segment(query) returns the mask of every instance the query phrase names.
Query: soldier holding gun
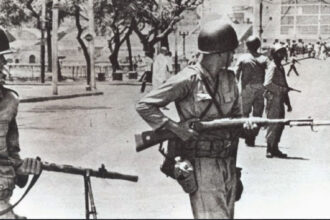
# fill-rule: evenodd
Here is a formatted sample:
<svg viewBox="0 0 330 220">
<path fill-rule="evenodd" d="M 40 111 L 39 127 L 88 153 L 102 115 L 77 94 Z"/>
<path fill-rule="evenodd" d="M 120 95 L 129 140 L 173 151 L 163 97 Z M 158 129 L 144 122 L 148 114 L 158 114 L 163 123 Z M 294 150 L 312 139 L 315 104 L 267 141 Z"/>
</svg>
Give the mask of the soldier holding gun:
<svg viewBox="0 0 330 220">
<path fill-rule="evenodd" d="M 169 140 L 166 158 L 161 170 L 167 175 L 174 178 L 178 176 L 174 171 L 181 168 L 181 172 L 186 174 L 194 170 L 186 180 L 177 179 L 185 192 L 189 193 L 194 218 L 234 218 L 234 206 L 239 179 L 239 173 L 236 164 L 239 128 L 218 129 L 198 133 L 189 126 L 191 122 L 197 119 L 204 120 L 210 120 L 218 118 L 236 118 L 242 116 L 241 105 L 241 100 L 239 95 L 234 72 L 227 70 L 233 59 L 234 51 L 238 44 L 236 33 L 231 25 L 217 20 L 208 23 L 203 26 L 198 37 L 198 47 L 202 56 L 201 60 L 195 65 L 187 67 L 178 74 L 173 76 L 163 84 L 149 93 L 138 102 L 136 109 L 143 119 L 155 130 L 167 129 L 176 135 L 176 139 Z M 181 122 L 177 123 L 170 119 L 161 112 L 160 108 L 165 106 L 171 102 L 175 102 Z M 183 160 L 187 166 L 175 166 L 175 161 Z M 252 128 L 252 124 L 247 123 L 247 128 Z"/>
</svg>

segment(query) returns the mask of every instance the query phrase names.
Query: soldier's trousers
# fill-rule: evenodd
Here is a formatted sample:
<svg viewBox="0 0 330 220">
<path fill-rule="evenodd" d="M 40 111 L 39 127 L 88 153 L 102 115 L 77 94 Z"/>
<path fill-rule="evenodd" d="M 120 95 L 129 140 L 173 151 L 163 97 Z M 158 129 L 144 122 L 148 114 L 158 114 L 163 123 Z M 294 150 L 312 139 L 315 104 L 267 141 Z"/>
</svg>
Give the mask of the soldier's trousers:
<svg viewBox="0 0 330 220">
<path fill-rule="evenodd" d="M 266 98 L 266 115 L 268 119 L 283 119 L 285 116 L 285 111 L 283 97 L 278 95 L 269 94 Z M 280 141 L 281 136 L 284 129 L 284 125 L 279 124 L 275 124 L 273 125 L 268 125 L 266 136 L 267 144 L 267 150 L 269 151 L 278 150 L 278 144 Z M 266 92 L 269 93 L 271 92 Z"/>
<path fill-rule="evenodd" d="M 225 159 L 219 158 L 214 158 L 203 157 L 199 158 L 195 158 L 195 168 L 196 179 L 198 186 L 198 190 L 190 195 L 190 199 L 194 218 L 203 219 L 232 219 L 234 216 L 234 207 L 236 191 L 236 164 L 234 156 Z"/>
<path fill-rule="evenodd" d="M 243 116 L 245 117 L 249 117 L 252 111 L 252 116 L 257 117 L 262 117 L 263 112 L 264 108 L 264 96 L 263 98 L 264 89 L 263 84 L 247 84 L 243 90 L 242 88 L 242 100 Z M 254 139 L 258 134 L 259 132 L 259 128 L 257 129 L 252 130 L 254 131 L 245 131 L 245 137 L 249 137 Z"/>
<path fill-rule="evenodd" d="M 12 178 L 0 177 L 0 211 L 4 210 L 11 206 L 10 202 L 9 201 L 12 195 L 14 187 L 15 187 L 14 179 Z M 18 217 L 12 210 L 0 216 L 0 219 L 17 219 Z"/>
</svg>

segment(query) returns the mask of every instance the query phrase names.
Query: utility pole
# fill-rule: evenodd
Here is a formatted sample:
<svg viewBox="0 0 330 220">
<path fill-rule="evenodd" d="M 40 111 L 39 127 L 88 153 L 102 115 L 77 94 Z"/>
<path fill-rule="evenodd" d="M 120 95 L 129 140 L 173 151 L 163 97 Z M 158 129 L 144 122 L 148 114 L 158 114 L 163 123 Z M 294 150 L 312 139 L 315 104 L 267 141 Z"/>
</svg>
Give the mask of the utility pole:
<svg viewBox="0 0 330 220">
<path fill-rule="evenodd" d="M 183 59 L 186 60 L 185 47 L 185 40 L 186 36 L 190 33 L 187 31 L 181 31 L 183 32 L 179 31 L 179 35 L 182 36 L 183 40 Z"/>
<path fill-rule="evenodd" d="M 95 46 L 94 42 L 95 38 L 94 19 L 94 4 L 93 0 L 89 0 L 88 3 L 88 9 L 89 27 L 89 33 L 91 36 L 92 37 L 90 41 L 89 42 L 89 47 L 91 71 L 91 75 L 90 86 L 91 90 L 95 90 L 96 89 L 95 70 Z"/>
<path fill-rule="evenodd" d="M 52 29 L 53 27 L 52 34 L 52 81 L 53 95 L 58 95 L 58 89 L 57 85 L 58 81 L 58 19 L 59 1 L 57 0 L 53 0 L 53 6 L 52 11 L 53 9 L 52 24 Z"/>
<path fill-rule="evenodd" d="M 174 31 L 175 43 L 174 41 L 175 45 L 175 52 L 174 59 L 175 67 L 174 71 L 175 69 L 175 74 L 177 74 L 179 70 L 178 67 L 178 50 L 177 35 L 177 31 L 178 27 L 176 24 L 174 27 Z"/>
<path fill-rule="evenodd" d="M 158 5 L 159 6 L 158 10 L 160 15 L 160 19 L 162 19 L 162 16 L 163 4 L 162 0 L 159 0 Z M 161 45 L 161 41 L 159 41 L 157 45 L 157 55 L 160 51 Z M 159 30 L 155 33 L 158 34 L 159 34 Z"/>
<path fill-rule="evenodd" d="M 262 41 L 262 37 L 263 29 L 262 24 L 263 6 L 263 2 L 264 1 L 260 0 L 259 13 L 259 36 L 261 43 Z"/>
<path fill-rule="evenodd" d="M 45 81 L 45 32 L 46 8 L 46 0 L 43 0 L 42 2 L 42 6 L 40 24 L 41 35 L 40 46 L 40 60 L 41 64 L 40 69 L 40 75 L 41 83 L 44 83 Z"/>
</svg>

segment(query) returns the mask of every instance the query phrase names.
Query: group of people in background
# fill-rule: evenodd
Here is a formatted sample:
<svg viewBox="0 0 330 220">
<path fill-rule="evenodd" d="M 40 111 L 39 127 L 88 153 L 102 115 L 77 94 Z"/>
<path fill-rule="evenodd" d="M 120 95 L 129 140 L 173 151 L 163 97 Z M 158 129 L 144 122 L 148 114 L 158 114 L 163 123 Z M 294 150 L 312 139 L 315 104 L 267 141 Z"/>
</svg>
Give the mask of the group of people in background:
<svg viewBox="0 0 330 220">
<path fill-rule="evenodd" d="M 289 89 L 285 74 L 285 71 L 282 65 L 282 61 L 287 57 L 287 53 L 286 48 L 283 44 L 276 42 L 271 49 L 270 54 L 270 58 L 257 52 L 261 45 L 260 39 L 255 36 L 250 36 L 246 42 L 248 53 L 241 55 L 238 60 L 236 65 L 235 72 L 240 85 L 241 90 L 243 117 L 262 117 L 264 110 L 264 99 L 266 99 L 266 110 L 265 108 L 266 117 L 270 119 L 280 119 L 285 117 L 285 111 L 284 106 L 287 105 L 287 111 L 292 111 L 292 109 L 288 95 Z M 283 158 L 288 156 L 279 150 L 279 144 L 284 127 L 283 125 L 276 124 L 268 126 L 266 135 L 267 147 L 266 158 L 278 157 Z M 246 146 L 255 146 L 255 139 L 259 131 L 259 128 L 250 131 L 246 131 L 244 135 Z"/>
<path fill-rule="evenodd" d="M 307 54 L 309 58 L 314 58 L 324 60 L 329 56 L 329 49 L 326 41 L 318 41 L 315 43 L 310 42 L 308 43 L 304 43 L 304 41 L 300 40 L 297 43 L 295 39 L 291 41 L 289 40 L 288 39 L 286 43 L 282 42 L 280 42 L 281 44 L 286 46 L 288 56 L 293 57 L 298 56 L 296 55 L 301 54 L 304 58 L 305 54 Z M 276 39 L 273 44 L 278 43 L 278 39 Z M 287 57 L 286 60 L 287 62 Z"/>
</svg>

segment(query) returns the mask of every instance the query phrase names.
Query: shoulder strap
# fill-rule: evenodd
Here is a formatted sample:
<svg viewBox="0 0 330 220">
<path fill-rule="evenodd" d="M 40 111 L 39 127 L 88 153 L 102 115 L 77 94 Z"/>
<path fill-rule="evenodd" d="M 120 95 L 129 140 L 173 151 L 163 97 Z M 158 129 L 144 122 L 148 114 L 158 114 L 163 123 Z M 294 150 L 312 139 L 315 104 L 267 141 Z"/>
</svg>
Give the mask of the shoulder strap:
<svg viewBox="0 0 330 220">
<path fill-rule="evenodd" d="M 208 83 L 204 75 L 202 74 L 201 74 L 203 82 L 205 85 L 207 91 L 211 97 L 212 99 L 212 103 L 214 103 L 221 118 L 223 117 L 223 113 L 221 109 L 220 103 L 216 100 L 216 94 L 218 90 L 219 84 L 219 76 L 216 77 L 216 85 L 213 92 L 212 91 L 209 84 Z"/>
</svg>

